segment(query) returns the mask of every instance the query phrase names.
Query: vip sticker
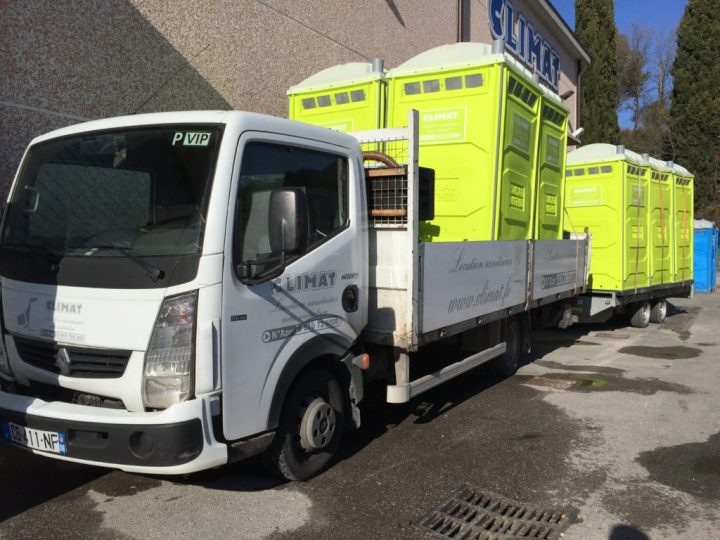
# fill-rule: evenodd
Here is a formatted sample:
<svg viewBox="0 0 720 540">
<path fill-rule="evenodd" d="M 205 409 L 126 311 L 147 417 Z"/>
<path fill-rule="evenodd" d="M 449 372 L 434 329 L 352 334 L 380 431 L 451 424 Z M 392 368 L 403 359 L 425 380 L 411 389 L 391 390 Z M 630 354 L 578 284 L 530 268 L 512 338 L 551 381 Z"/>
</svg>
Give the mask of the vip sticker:
<svg viewBox="0 0 720 540">
<path fill-rule="evenodd" d="M 211 133 L 207 132 L 176 132 L 173 137 L 172 144 L 173 146 L 180 144 L 183 146 L 206 146 L 209 144 Z"/>
</svg>

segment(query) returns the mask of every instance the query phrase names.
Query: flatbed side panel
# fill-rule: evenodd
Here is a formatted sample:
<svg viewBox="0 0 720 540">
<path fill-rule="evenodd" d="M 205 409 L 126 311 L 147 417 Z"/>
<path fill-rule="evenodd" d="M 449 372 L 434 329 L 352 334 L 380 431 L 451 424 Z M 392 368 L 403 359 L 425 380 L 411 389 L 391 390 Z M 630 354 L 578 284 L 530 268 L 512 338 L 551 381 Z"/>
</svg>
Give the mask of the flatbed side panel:
<svg viewBox="0 0 720 540">
<path fill-rule="evenodd" d="M 420 295 L 422 299 L 420 323 L 420 332 L 425 333 L 527 302 L 527 283 L 528 243 L 524 240 L 509 241 L 445 243 L 421 243 L 420 248 L 422 269 Z"/>
<path fill-rule="evenodd" d="M 587 244 L 587 239 L 578 239 L 576 240 L 538 240 L 534 242 L 533 259 L 533 273 L 531 289 L 531 300 L 535 301 L 554 296 L 570 291 L 582 291 L 585 286 L 585 275 Z"/>
</svg>

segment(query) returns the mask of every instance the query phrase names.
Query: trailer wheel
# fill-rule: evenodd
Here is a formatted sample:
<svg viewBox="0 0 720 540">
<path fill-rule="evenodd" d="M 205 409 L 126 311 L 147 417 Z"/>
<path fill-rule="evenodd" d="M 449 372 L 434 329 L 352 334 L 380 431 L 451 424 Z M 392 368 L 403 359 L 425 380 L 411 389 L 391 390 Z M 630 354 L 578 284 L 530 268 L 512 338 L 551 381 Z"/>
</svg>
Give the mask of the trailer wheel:
<svg viewBox="0 0 720 540">
<path fill-rule="evenodd" d="M 630 318 L 630 322 L 631 326 L 638 328 L 645 328 L 649 326 L 650 318 L 650 314 L 651 310 L 649 302 L 640 302 L 630 309 L 634 309 Z"/>
<path fill-rule="evenodd" d="M 313 369 L 300 376 L 292 386 L 285 400 L 277 433 L 273 441 L 263 456 L 263 461 L 270 472 L 287 480 L 307 480 L 322 472 L 335 456 L 340 445 L 345 423 L 345 396 L 337 378 L 326 369 Z"/>
<path fill-rule="evenodd" d="M 650 322 L 655 323 L 662 323 L 666 320 L 667 314 L 667 302 L 664 298 L 653 303 L 651 310 L 650 317 Z"/>
<path fill-rule="evenodd" d="M 513 375 L 518 371 L 520 359 L 522 352 L 522 346 L 523 342 L 522 329 L 519 321 L 515 316 L 507 321 L 505 332 L 506 352 L 502 357 L 498 358 L 494 365 L 495 371 L 500 375 L 508 377 Z"/>
</svg>

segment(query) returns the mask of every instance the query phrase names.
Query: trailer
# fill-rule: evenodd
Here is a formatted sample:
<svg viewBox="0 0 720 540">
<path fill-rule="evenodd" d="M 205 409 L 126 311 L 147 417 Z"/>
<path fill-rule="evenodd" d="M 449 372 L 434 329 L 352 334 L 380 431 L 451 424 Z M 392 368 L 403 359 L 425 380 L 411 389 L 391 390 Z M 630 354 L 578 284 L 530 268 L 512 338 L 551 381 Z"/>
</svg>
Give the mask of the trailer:
<svg viewBox="0 0 720 540">
<path fill-rule="evenodd" d="M 345 134 L 297 122 L 252 113 L 211 111 L 149 114 L 95 121 L 65 128 L 34 139 L 28 148 L 11 190 L 1 232 L 2 342 L 0 349 L 0 431 L 7 442 L 47 457 L 141 473 L 185 474 L 261 454 L 269 469 L 283 478 L 303 480 L 322 472 L 337 453 L 346 430 L 361 426 L 360 407 L 368 383 L 385 384 L 388 403 L 401 403 L 491 360 L 506 374 L 514 373 L 528 341 L 532 315 L 568 323 L 573 298 L 586 289 L 588 238 L 421 243 L 420 221 L 433 218 L 433 172 L 419 167 L 419 114 L 412 110 L 406 127 Z M 421 369 L 416 360 L 433 345 L 441 348 L 428 369 Z"/>
<path fill-rule="evenodd" d="M 683 168 L 611 144 L 592 144 L 568 153 L 566 174 L 565 219 L 566 229 L 580 228 L 589 232 L 593 239 L 593 251 L 587 293 L 578 297 L 574 316 L 581 322 L 604 322 L 617 313 L 627 314 L 631 326 L 647 327 L 650 322 L 659 323 L 664 322 L 667 312 L 667 298 L 688 297 L 692 294 L 692 277 L 689 270 L 692 264 L 692 176 Z"/>
</svg>

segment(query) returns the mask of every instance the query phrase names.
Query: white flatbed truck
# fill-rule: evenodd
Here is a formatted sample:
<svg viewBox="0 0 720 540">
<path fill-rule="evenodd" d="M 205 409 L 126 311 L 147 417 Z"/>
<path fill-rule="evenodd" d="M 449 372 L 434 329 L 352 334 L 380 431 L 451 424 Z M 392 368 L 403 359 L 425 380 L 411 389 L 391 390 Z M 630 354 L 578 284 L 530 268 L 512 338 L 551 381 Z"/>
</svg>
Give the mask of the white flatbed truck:
<svg viewBox="0 0 720 540">
<path fill-rule="evenodd" d="M 0 359 L 0 426 L 4 440 L 45 456 L 139 473 L 186 474 L 261 453 L 271 470 L 289 479 L 307 479 L 322 471 L 338 451 L 344 430 L 359 426 L 365 384 L 376 378 L 387 382 L 387 402 L 400 403 L 492 359 L 507 373 L 514 373 L 527 339 L 531 315 L 539 313 L 568 322 L 571 301 L 586 285 L 588 240 L 419 243 L 418 224 L 421 208 L 417 113 L 410 114 L 408 127 L 347 135 L 292 121 L 246 112 L 180 112 L 141 115 L 94 121 L 55 131 L 32 140 L 15 178 L 1 224 L 0 267 L 2 294 L 2 343 Z M 449 343 L 447 357 L 429 373 L 416 373 L 413 357 L 431 343 Z M 367 156 L 390 164 L 366 168 L 362 149 L 375 151 Z M 377 150 L 404 158 L 399 165 Z"/>
</svg>

